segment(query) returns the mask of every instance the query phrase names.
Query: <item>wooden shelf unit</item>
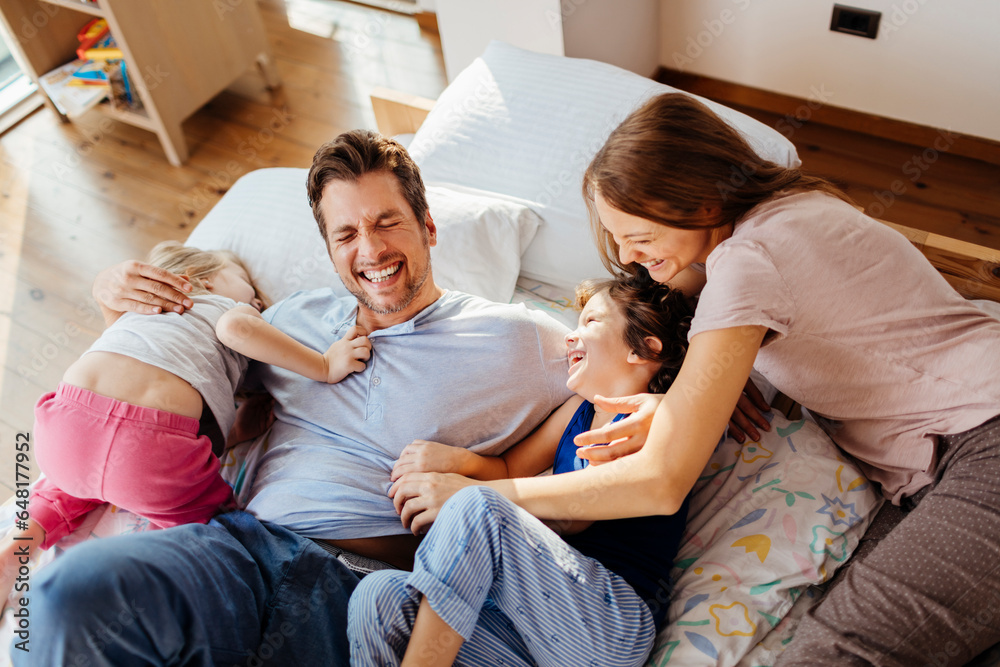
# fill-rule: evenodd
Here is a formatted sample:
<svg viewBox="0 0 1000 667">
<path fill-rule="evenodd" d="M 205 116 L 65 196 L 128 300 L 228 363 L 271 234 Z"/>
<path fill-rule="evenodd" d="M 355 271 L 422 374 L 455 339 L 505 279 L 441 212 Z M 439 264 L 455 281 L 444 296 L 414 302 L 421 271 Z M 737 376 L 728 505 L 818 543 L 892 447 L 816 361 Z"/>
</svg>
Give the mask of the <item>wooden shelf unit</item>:
<svg viewBox="0 0 1000 667">
<path fill-rule="evenodd" d="M 252 67 L 257 67 L 269 88 L 280 84 L 255 0 L 99 0 L 98 4 L 72 0 L 0 0 L 0 17 L 15 40 L 11 47 L 17 50 L 27 73 L 37 82 L 40 76 L 76 58 L 77 32 L 94 16 L 105 18 L 126 62 L 133 90 L 145 106 L 141 112 L 116 111 L 103 103 L 97 107 L 117 120 L 155 132 L 171 165 L 179 166 L 187 160 L 188 150 L 180 123 Z M 56 113 L 60 113 L 46 95 L 46 104 Z"/>
</svg>

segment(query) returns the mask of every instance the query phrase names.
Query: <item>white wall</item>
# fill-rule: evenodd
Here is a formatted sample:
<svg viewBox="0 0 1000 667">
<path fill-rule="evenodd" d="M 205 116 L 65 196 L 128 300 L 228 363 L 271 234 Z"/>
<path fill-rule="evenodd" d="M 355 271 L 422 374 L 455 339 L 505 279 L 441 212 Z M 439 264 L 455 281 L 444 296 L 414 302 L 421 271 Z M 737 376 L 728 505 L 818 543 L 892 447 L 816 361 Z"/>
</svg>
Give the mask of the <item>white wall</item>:
<svg viewBox="0 0 1000 667">
<path fill-rule="evenodd" d="M 997 46 L 1000 27 L 1000 3 L 974 0 L 849 0 L 842 4 L 883 12 L 877 40 L 829 31 L 834 0 L 660 0 L 660 63 L 668 67 L 860 111 L 1000 141 L 1000 50 Z"/>
<path fill-rule="evenodd" d="M 654 75 L 659 65 L 660 0 L 561 0 L 565 56 L 594 59 L 621 67 L 649 78 Z"/>
<path fill-rule="evenodd" d="M 659 0 L 435 0 L 440 35 L 447 76 L 450 81 L 482 52 L 491 39 L 498 39 L 526 49 L 549 54 L 595 59 L 622 67 L 645 76 L 653 76 L 659 63 Z"/>
<path fill-rule="evenodd" d="M 547 54 L 563 55 L 563 36 L 559 0 L 435 0 L 439 30 L 447 77 L 449 81 L 484 51 L 490 40 L 498 39 L 519 47 Z"/>
</svg>

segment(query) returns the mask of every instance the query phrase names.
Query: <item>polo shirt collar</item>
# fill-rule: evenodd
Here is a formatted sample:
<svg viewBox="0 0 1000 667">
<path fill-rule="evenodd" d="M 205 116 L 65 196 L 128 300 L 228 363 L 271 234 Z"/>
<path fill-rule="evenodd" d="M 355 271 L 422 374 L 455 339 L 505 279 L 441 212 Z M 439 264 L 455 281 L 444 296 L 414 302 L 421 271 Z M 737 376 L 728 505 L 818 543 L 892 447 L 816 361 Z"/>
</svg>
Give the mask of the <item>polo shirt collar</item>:
<svg viewBox="0 0 1000 667">
<path fill-rule="evenodd" d="M 414 332 L 417 321 L 438 308 L 450 291 L 446 289 L 442 296 L 410 319 L 396 325 L 370 333 L 367 337 L 372 338 L 410 334 Z M 355 306 L 345 318 L 332 329 L 333 336 L 340 338 L 347 329 L 356 325 L 359 306 Z"/>
</svg>

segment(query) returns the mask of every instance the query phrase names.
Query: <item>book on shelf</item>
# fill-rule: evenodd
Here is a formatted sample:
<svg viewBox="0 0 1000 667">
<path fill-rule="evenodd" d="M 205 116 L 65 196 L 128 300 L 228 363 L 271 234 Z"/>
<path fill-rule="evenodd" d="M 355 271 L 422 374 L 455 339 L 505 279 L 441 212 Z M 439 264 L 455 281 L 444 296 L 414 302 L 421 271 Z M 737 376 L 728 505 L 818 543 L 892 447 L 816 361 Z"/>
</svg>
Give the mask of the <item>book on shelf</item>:
<svg viewBox="0 0 1000 667">
<path fill-rule="evenodd" d="M 102 101 L 110 91 L 110 86 L 102 85 L 78 85 L 73 83 L 75 74 L 90 61 L 74 60 L 59 67 L 43 75 L 39 79 L 40 84 L 59 112 L 70 117 L 78 117 Z"/>
<path fill-rule="evenodd" d="M 112 106 L 118 111 L 138 111 L 142 105 L 134 93 L 122 54 L 108 28 L 106 19 L 92 19 L 82 27 L 77 36 L 80 45 L 77 51 L 78 59 L 57 68 L 40 77 L 42 87 L 60 113 L 70 117 L 79 116 L 109 97 Z"/>
<path fill-rule="evenodd" d="M 109 86 L 109 75 L 111 68 L 106 61 L 88 61 L 79 67 L 72 75 L 68 85 L 83 86 Z"/>
</svg>

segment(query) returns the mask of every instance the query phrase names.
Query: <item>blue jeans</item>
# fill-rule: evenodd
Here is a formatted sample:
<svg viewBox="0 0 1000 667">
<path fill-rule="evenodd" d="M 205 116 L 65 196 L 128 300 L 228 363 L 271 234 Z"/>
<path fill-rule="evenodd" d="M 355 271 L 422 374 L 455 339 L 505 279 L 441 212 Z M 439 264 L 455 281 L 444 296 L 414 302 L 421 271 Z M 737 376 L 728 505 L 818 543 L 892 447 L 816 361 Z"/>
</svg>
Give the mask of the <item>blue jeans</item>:
<svg viewBox="0 0 1000 667">
<path fill-rule="evenodd" d="M 159 531 L 94 540 L 78 545 L 41 571 L 32 585 L 30 602 L 31 624 L 30 653 L 11 648 L 14 665 L 57 665 L 87 667 L 134 665 L 222 666 L 349 665 L 349 646 L 346 635 L 348 600 L 359 579 L 346 566 L 311 541 L 275 524 L 263 523 L 243 511 L 220 515 L 206 525 L 194 524 Z"/>
</svg>

